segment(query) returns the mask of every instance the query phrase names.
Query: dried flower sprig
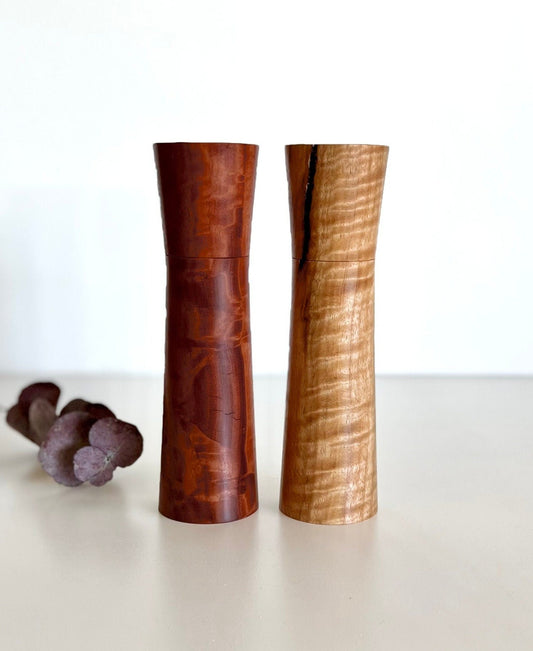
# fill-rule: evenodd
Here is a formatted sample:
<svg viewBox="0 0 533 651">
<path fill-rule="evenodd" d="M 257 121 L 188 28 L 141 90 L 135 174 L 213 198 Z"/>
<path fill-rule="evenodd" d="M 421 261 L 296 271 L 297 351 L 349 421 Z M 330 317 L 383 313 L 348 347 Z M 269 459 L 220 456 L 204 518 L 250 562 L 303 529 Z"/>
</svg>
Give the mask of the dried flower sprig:
<svg viewBox="0 0 533 651">
<path fill-rule="evenodd" d="M 17 403 L 8 410 L 6 420 L 8 424 L 40 447 L 38 457 L 44 470 L 58 482 L 66 486 L 77 486 L 87 481 L 95 486 L 101 486 L 110 481 L 116 468 L 129 466 L 139 458 L 143 449 L 143 437 L 134 425 L 117 419 L 112 411 L 101 403 L 91 403 L 80 398 L 72 400 L 64 406 L 58 417 L 56 410 L 61 388 L 51 382 L 38 382 L 25 387 L 20 393 Z"/>
</svg>

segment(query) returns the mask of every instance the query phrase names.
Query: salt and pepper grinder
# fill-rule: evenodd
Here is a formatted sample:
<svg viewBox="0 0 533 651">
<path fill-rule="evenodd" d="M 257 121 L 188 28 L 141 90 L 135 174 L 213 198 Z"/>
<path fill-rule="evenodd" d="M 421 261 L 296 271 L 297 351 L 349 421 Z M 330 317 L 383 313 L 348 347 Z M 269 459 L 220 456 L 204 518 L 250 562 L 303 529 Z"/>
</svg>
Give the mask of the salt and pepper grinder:
<svg viewBox="0 0 533 651">
<path fill-rule="evenodd" d="M 377 512 L 374 350 L 374 264 L 378 227 L 388 151 L 388 147 L 369 145 L 291 145 L 285 148 L 290 198 L 293 256 L 293 284 L 289 368 L 280 506 L 281 511 L 292 518 L 312 523 L 339 524 L 358 522 L 373 516 Z"/>
<path fill-rule="evenodd" d="M 258 149 L 256 145 L 225 143 L 161 143 L 154 146 L 160 193 L 167 266 L 167 308 L 163 432 L 159 511 L 171 519 L 193 523 L 222 523 L 246 517 L 258 509 L 257 495 L 249 309 L 248 264 L 252 210 Z"/>
</svg>

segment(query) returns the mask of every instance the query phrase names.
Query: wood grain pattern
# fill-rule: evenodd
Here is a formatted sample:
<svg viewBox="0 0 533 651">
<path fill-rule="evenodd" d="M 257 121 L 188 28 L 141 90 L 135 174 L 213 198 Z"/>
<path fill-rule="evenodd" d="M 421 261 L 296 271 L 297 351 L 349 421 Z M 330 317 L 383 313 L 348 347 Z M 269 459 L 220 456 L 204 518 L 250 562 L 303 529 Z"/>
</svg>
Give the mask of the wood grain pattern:
<svg viewBox="0 0 533 651">
<path fill-rule="evenodd" d="M 220 523 L 247 517 L 258 508 L 257 496 L 248 283 L 248 253 L 257 150 L 256 146 L 207 143 L 175 143 L 155 146 L 167 255 L 167 297 L 166 352 L 163 429 L 159 511 L 164 515 L 175 520 L 194 523 Z"/>
<path fill-rule="evenodd" d="M 286 147 L 293 243 L 293 288 L 291 321 L 290 354 L 280 508 L 288 516 L 311 523 L 338 524 L 357 522 L 373 516 L 377 510 L 375 427 L 374 332 L 374 258 L 388 147 L 367 145 L 297 145 Z"/>
<path fill-rule="evenodd" d="M 164 226 L 165 248 L 167 254 L 185 257 L 237 257 L 249 255 L 252 211 L 258 150 L 256 145 L 225 143 L 159 143 L 154 146 L 158 169 L 159 189 Z"/>
<path fill-rule="evenodd" d="M 291 215 L 291 227 L 294 259 L 302 259 L 328 261 L 346 261 L 369 260 L 375 258 L 378 227 L 388 151 L 388 147 L 369 145 L 291 145 L 286 148 L 286 155 Z M 312 189 L 308 191 L 310 174 L 312 178 Z M 309 205 L 306 211 L 306 201 Z"/>
</svg>

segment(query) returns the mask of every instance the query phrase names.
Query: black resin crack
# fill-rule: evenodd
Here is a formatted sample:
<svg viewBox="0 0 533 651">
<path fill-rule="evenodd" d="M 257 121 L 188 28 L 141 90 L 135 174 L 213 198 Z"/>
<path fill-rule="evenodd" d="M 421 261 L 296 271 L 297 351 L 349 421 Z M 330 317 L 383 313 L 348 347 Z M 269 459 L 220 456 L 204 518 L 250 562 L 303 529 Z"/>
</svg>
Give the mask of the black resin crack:
<svg viewBox="0 0 533 651">
<path fill-rule="evenodd" d="M 312 201 L 312 195 L 314 187 L 314 181 L 317 165 L 317 155 L 318 145 L 312 145 L 309 160 L 308 173 L 305 196 L 303 222 L 304 230 L 302 248 L 302 253 L 299 264 L 299 271 L 303 268 L 308 256 L 311 236 L 311 221 L 310 217 Z"/>
</svg>

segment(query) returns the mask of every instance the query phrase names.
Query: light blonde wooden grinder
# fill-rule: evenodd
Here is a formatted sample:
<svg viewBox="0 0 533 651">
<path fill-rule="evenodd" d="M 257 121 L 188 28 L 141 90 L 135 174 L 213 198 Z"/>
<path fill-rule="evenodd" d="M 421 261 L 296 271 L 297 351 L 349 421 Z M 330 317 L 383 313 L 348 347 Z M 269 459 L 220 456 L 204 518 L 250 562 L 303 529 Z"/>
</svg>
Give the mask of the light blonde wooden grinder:
<svg viewBox="0 0 533 651">
<path fill-rule="evenodd" d="M 286 154 L 290 201 L 293 251 L 293 285 L 289 368 L 280 508 L 287 516 L 310 523 L 339 524 L 359 522 L 373 516 L 377 509 L 375 414 L 374 335 L 374 264 L 378 227 L 388 151 L 388 147 L 372 145 L 288 145 Z"/>
</svg>

